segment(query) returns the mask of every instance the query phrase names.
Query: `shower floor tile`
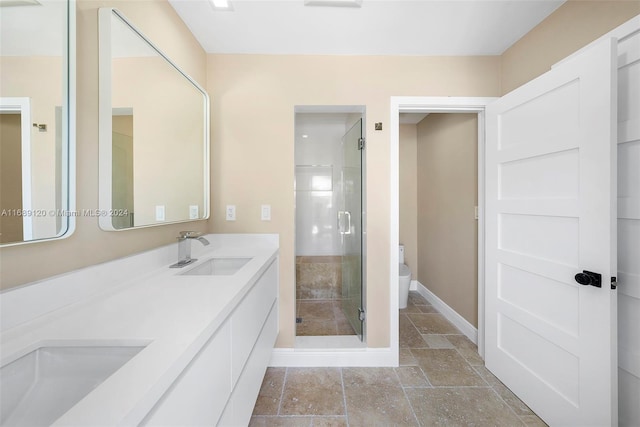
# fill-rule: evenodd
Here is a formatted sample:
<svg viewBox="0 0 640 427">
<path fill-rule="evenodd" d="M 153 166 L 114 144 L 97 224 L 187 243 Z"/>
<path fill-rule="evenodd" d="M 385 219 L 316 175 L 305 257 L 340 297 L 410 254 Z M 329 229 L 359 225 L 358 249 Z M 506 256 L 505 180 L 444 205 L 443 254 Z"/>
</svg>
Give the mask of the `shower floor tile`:
<svg viewBox="0 0 640 427">
<path fill-rule="evenodd" d="M 355 332 L 348 321 L 342 310 L 341 304 L 341 300 L 297 300 L 297 312 L 296 317 L 302 320 L 296 324 L 296 336 L 320 336 L 343 335 L 354 335 Z"/>
</svg>

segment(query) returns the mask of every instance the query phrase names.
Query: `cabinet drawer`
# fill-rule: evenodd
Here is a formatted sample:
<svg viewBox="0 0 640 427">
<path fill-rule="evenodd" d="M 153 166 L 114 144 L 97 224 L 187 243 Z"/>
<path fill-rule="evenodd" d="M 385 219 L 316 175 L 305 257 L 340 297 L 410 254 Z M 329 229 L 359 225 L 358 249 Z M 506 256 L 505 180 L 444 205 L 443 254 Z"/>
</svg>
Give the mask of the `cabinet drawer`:
<svg viewBox="0 0 640 427">
<path fill-rule="evenodd" d="M 273 303 L 276 299 L 278 282 L 276 262 L 273 262 L 250 291 L 231 316 L 232 338 L 232 384 L 235 385 L 264 325 Z"/>
<path fill-rule="evenodd" d="M 227 427 L 244 426 L 248 425 L 253 411 L 268 364 L 272 354 L 274 345 L 278 334 L 278 312 L 277 301 L 275 301 L 254 348 L 235 387 L 218 425 L 220 427 Z"/>
<path fill-rule="evenodd" d="M 230 374 L 231 368 L 231 354 L 230 350 L 231 334 L 231 325 L 226 321 L 188 365 L 146 417 L 140 425 L 184 426 L 189 425 L 194 426 L 215 425 L 223 412 L 224 408 L 232 389 Z"/>
</svg>

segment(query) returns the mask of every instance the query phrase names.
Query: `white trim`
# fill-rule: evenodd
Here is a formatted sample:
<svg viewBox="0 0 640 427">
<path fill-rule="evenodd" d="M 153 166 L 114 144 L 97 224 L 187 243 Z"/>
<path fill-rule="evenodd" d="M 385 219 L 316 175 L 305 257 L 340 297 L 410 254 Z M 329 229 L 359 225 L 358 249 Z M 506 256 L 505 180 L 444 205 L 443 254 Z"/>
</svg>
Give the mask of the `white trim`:
<svg viewBox="0 0 640 427">
<path fill-rule="evenodd" d="M 24 211 L 32 211 L 32 193 L 31 170 L 31 122 L 30 99 L 27 97 L 0 97 L 0 114 L 5 113 L 20 114 L 21 122 L 21 175 L 22 197 L 22 204 L 21 209 Z M 31 215 L 22 215 L 23 221 L 23 241 L 33 240 L 33 224 Z"/>
<path fill-rule="evenodd" d="M 398 258 L 399 230 L 399 113 L 478 113 L 478 268 L 478 322 L 479 328 L 476 332 L 479 355 L 484 358 L 484 217 L 484 153 L 485 149 L 484 110 L 486 105 L 498 99 L 494 97 L 403 97 L 393 96 L 390 102 L 390 174 L 389 178 L 390 186 L 390 246 L 389 250 L 390 290 L 390 296 L 398 295 Z M 390 345 L 393 351 L 399 352 L 398 315 L 398 298 L 390 297 Z"/>
<path fill-rule="evenodd" d="M 419 282 L 417 282 L 417 291 L 448 320 L 452 323 L 466 336 L 477 345 L 478 339 L 478 330 L 470 323 L 443 301 L 439 298 L 426 287 Z"/>
<path fill-rule="evenodd" d="M 67 95 L 63 108 L 62 120 L 66 122 L 66 126 L 63 126 L 62 136 L 63 144 L 62 154 L 63 160 L 61 167 L 64 172 L 66 164 L 67 174 L 62 173 L 63 196 L 66 189 L 66 209 L 70 212 L 76 212 L 76 128 L 77 114 L 76 101 L 77 81 L 76 74 L 77 62 L 76 39 L 77 34 L 76 25 L 76 0 L 70 0 L 68 4 L 68 9 L 67 13 L 68 19 L 67 52 L 66 62 L 68 79 L 67 77 L 65 88 Z M 75 232 L 76 224 L 76 220 L 75 216 L 71 215 L 66 218 L 67 223 L 67 227 L 63 234 L 56 237 L 62 239 L 67 238 Z M 66 114 L 64 106 L 66 104 Z"/>
<path fill-rule="evenodd" d="M 271 359 L 269 365 L 271 367 L 394 367 L 398 366 L 398 353 L 389 348 L 348 348 L 340 349 L 334 348 L 326 349 L 312 348 L 314 349 L 294 348 L 275 348 L 272 353 Z"/>
</svg>

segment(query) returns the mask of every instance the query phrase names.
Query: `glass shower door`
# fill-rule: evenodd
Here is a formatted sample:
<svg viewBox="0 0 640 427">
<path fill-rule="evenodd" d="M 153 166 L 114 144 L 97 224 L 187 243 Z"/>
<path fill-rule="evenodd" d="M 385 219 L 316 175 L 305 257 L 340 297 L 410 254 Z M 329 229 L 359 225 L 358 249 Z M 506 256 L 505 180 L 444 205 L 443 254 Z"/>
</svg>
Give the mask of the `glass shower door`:
<svg viewBox="0 0 640 427">
<path fill-rule="evenodd" d="M 362 254 L 362 158 L 364 151 L 364 142 L 362 134 L 362 119 L 359 119 L 354 125 L 343 137 L 342 193 L 340 209 L 338 215 L 338 223 L 341 236 L 342 250 L 342 306 L 344 313 L 360 339 L 363 340 L 363 324 L 364 320 L 363 301 Z"/>
</svg>

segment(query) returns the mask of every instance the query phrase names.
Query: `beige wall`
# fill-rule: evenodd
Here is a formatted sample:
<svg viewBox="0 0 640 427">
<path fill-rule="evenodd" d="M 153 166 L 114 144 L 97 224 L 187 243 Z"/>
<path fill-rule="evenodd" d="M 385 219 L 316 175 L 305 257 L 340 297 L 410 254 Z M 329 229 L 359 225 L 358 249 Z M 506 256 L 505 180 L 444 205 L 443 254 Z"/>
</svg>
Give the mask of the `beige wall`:
<svg viewBox="0 0 640 427">
<path fill-rule="evenodd" d="M 280 332 L 278 347 L 293 346 L 295 334 L 294 191 L 294 105 L 366 105 L 367 219 L 367 317 L 368 343 L 372 348 L 389 346 L 389 205 L 389 133 L 390 97 L 403 95 L 442 96 L 496 96 L 499 91 L 499 59 L 495 57 L 389 57 L 242 55 L 208 55 L 208 90 L 212 100 L 212 229 L 216 232 L 271 232 L 280 234 Z M 260 222 L 260 204 L 272 204 L 272 222 Z M 225 204 L 236 204 L 237 220 L 233 222 L 224 221 Z M 375 121 L 384 123 L 382 132 L 373 130 Z"/>
<path fill-rule="evenodd" d="M 640 1 L 636 0 L 614 1 L 599 1 L 569 0 L 542 22 L 503 53 L 501 57 L 501 72 L 502 76 L 501 93 L 505 94 L 549 70 L 552 65 L 640 13 Z"/>
<path fill-rule="evenodd" d="M 206 54 L 171 7 L 166 1 L 106 1 L 78 0 L 77 5 L 77 163 L 77 209 L 96 209 L 98 205 L 98 21 L 97 12 L 99 7 L 116 7 L 132 22 L 189 74 L 204 87 L 206 83 Z M 67 239 L 48 242 L 42 242 L 0 249 L 1 288 L 7 288 L 153 248 L 173 242 L 179 231 L 185 229 L 207 231 L 207 221 L 118 232 L 105 232 L 99 229 L 97 217 L 78 217 L 76 231 Z M 38 268 L 33 268 L 34 259 L 38 264 Z"/>
<path fill-rule="evenodd" d="M 417 126 L 413 124 L 400 125 L 399 142 L 399 243 L 405 245 L 405 263 L 410 267 L 412 274 L 412 279 L 417 280 L 418 262 L 418 235 L 417 231 L 418 221 L 417 199 L 418 193 L 417 168 L 418 168 L 417 149 Z"/>
<path fill-rule="evenodd" d="M 476 114 L 430 114 L 417 125 L 417 149 L 418 169 L 417 173 L 418 239 L 418 263 L 417 280 L 473 325 L 477 327 L 477 222 L 474 217 L 475 207 L 477 203 L 477 140 L 478 122 Z"/>
</svg>

